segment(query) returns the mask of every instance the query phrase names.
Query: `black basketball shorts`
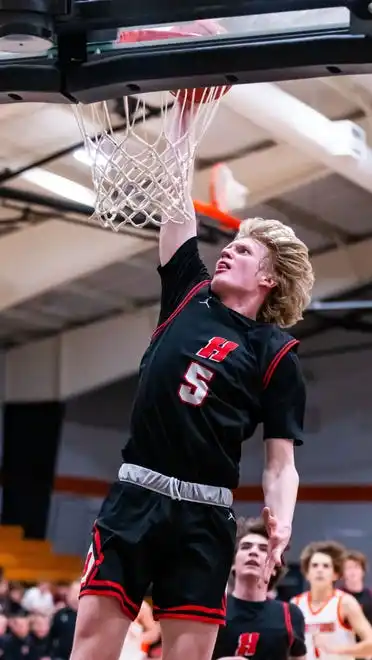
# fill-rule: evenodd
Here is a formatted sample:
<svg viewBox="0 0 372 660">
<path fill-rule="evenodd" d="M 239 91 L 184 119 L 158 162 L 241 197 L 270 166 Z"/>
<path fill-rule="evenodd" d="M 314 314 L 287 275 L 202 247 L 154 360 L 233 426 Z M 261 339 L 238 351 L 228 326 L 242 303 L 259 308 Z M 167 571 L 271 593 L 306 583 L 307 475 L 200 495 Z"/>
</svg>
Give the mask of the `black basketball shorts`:
<svg viewBox="0 0 372 660">
<path fill-rule="evenodd" d="M 92 543 L 88 552 L 82 579 L 80 596 L 89 595 L 111 596 L 117 599 L 124 614 L 132 620 L 136 618 L 148 589 L 152 584 L 153 609 L 155 618 L 187 619 L 223 625 L 225 621 L 226 605 L 226 588 L 234 553 L 236 526 L 234 514 L 229 508 L 208 504 L 177 500 L 138 485 L 117 481 L 112 487 L 103 505 L 92 532 Z"/>
</svg>

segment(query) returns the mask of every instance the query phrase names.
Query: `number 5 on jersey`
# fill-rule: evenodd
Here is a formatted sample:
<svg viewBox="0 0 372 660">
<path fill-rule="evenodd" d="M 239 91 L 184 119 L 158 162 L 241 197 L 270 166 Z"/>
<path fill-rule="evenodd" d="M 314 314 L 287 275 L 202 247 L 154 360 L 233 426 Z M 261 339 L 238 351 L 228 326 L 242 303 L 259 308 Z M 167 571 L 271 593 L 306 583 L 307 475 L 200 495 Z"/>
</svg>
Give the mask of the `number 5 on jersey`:
<svg viewBox="0 0 372 660">
<path fill-rule="evenodd" d="M 196 362 L 191 362 L 184 376 L 184 383 L 181 384 L 179 390 L 179 395 L 182 402 L 195 406 L 201 406 L 208 394 L 209 390 L 209 384 L 214 375 L 214 371 L 211 370 Z"/>
<path fill-rule="evenodd" d="M 203 365 L 193 360 L 189 365 L 184 377 L 184 382 L 180 385 L 179 394 L 181 401 L 190 405 L 197 406 L 201 406 L 208 395 L 209 391 L 209 385 L 214 375 L 214 371 Z M 216 362 L 221 362 L 227 357 L 229 353 L 237 348 L 238 344 L 220 337 L 214 337 L 209 340 L 207 344 L 196 353 L 197 356 Z"/>
</svg>

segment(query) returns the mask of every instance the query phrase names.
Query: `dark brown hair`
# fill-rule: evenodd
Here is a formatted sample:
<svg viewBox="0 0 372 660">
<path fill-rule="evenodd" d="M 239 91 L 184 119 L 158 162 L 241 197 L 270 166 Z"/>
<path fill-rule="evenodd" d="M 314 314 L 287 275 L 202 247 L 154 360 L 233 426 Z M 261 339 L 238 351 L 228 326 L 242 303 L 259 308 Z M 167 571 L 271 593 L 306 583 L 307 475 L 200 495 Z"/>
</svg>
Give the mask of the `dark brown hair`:
<svg viewBox="0 0 372 660">
<path fill-rule="evenodd" d="M 367 558 L 363 553 L 357 550 L 348 550 L 346 553 L 344 561 L 351 560 L 359 564 L 361 567 L 364 573 L 366 573 L 368 569 L 368 565 Z"/>
<path fill-rule="evenodd" d="M 268 540 L 269 536 L 262 518 L 252 518 L 248 519 L 242 518 L 237 519 L 237 530 L 235 548 L 235 556 L 239 548 L 241 542 L 244 537 L 250 534 L 256 534 Z M 279 581 L 286 573 L 286 569 L 283 562 L 282 567 L 277 567 L 268 584 L 268 590 L 273 589 Z M 230 576 L 229 585 L 233 588 L 235 580 L 235 575 L 233 569 Z"/>
<path fill-rule="evenodd" d="M 318 542 L 314 542 L 306 546 L 301 553 L 300 560 L 301 570 L 305 577 L 308 571 L 310 562 L 313 556 L 317 553 L 322 553 L 329 556 L 332 560 L 334 570 L 338 577 L 341 577 L 343 571 L 343 567 L 346 555 L 346 550 L 343 545 L 335 541 L 320 541 Z"/>
</svg>

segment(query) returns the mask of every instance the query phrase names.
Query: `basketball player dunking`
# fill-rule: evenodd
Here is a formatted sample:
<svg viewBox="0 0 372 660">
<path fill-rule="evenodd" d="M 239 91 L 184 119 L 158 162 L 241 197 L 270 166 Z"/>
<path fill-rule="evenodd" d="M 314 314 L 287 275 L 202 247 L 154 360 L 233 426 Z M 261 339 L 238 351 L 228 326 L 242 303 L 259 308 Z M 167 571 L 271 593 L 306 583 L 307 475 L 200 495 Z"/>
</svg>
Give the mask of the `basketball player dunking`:
<svg viewBox="0 0 372 660">
<path fill-rule="evenodd" d="M 213 660 L 231 660 L 238 657 L 252 657 L 256 660 L 286 660 L 293 658 L 297 660 L 305 660 L 306 650 L 304 635 L 304 618 L 299 608 L 295 605 L 268 598 L 268 589 L 273 588 L 282 575 L 284 567 L 275 568 L 268 584 L 262 580 L 262 569 L 266 561 L 268 550 L 268 533 L 262 520 L 258 519 L 250 521 L 238 520 L 236 552 L 232 569 L 233 584 L 232 593 L 227 596 L 227 615 L 226 626 L 220 627 L 213 655 Z"/>
<path fill-rule="evenodd" d="M 96 521 L 84 572 L 72 660 L 117 660 L 130 621 L 136 618 L 149 583 L 153 585 L 154 616 L 161 621 L 163 660 L 208 660 L 212 654 L 219 626 L 225 622 L 225 590 L 233 556 L 236 530 L 230 491 L 238 485 L 241 443 L 252 435 L 258 423 L 263 423 L 266 455 L 263 481 L 266 523 L 270 534 L 267 576 L 279 562 L 289 539 L 299 480 L 294 461 L 294 444 L 301 444 L 305 398 L 304 383 L 296 352 L 297 341 L 280 329 L 298 322 L 309 299 L 314 277 L 306 248 L 291 229 L 274 220 L 253 219 L 242 223 L 238 236 L 222 250 L 212 279 L 198 253 L 196 216 L 182 224 L 170 222 L 160 228 L 160 275 L 162 287 L 159 322 L 140 365 L 139 383 L 131 419 L 130 438 L 122 454 L 124 462 Z"/>
<path fill-rule="evenodd" d="M 301 566 L 303 573 L 310 585 L 310 590 L 295 597 L 293 601 L 302 611 L 305 617 L 306 633 L 307 660 L 331 660 L 337 658 L 338 648 L 353 650 L 358 648 L 355 641 L 357 635 L 365 643 L 372 643 L 372 629 L 356 599 L 349 594 L 334 588 L 335 582 L 341 577 L 345 555 L 345 549 L 339 543 L 323 541 L 310 544 L 304 549 L 301 556 Z M 349 660 L 354 657 L 350 652 Z"/>
</svg>

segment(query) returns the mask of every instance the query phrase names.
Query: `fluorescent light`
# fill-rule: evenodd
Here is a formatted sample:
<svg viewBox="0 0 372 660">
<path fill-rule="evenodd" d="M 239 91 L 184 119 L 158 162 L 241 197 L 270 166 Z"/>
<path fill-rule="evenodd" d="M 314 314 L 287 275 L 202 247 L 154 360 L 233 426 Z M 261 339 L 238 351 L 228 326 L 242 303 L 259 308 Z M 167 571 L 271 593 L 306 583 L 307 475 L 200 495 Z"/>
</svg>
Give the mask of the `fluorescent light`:
<svg viewBox="0 0 372 660">
<path fill-rule="evenodd" d="M 92 159 L 89 154 L 87 150 L 83 148 L 82 148 L 75 150 L 73 153 L 74 158 L 85 165 L 91 167 L 92 165 Z"/>
<path fill-rule="evenodd" d="M 78 203 L 93 207 L 95 202 L 96 197 L 94 192 L 86 187 L 71 180 L 41 168 L 34 168 L 22 174 L 22 178 L 37 186 L 46 190 L 56 195 Z"/>
<path fill-rule="evenodd" d="M 91 168 L 93 165 L 97 165 L 102 168 L 102 169 L 106 167 L 109 162 L 109 158 L 102 153 L 98 153 L 95 158 L 94 162 L 88 150 L 82 148 L 76 150 L 73 154 L 75 159 L 87 166 Z"/>
</svg>

